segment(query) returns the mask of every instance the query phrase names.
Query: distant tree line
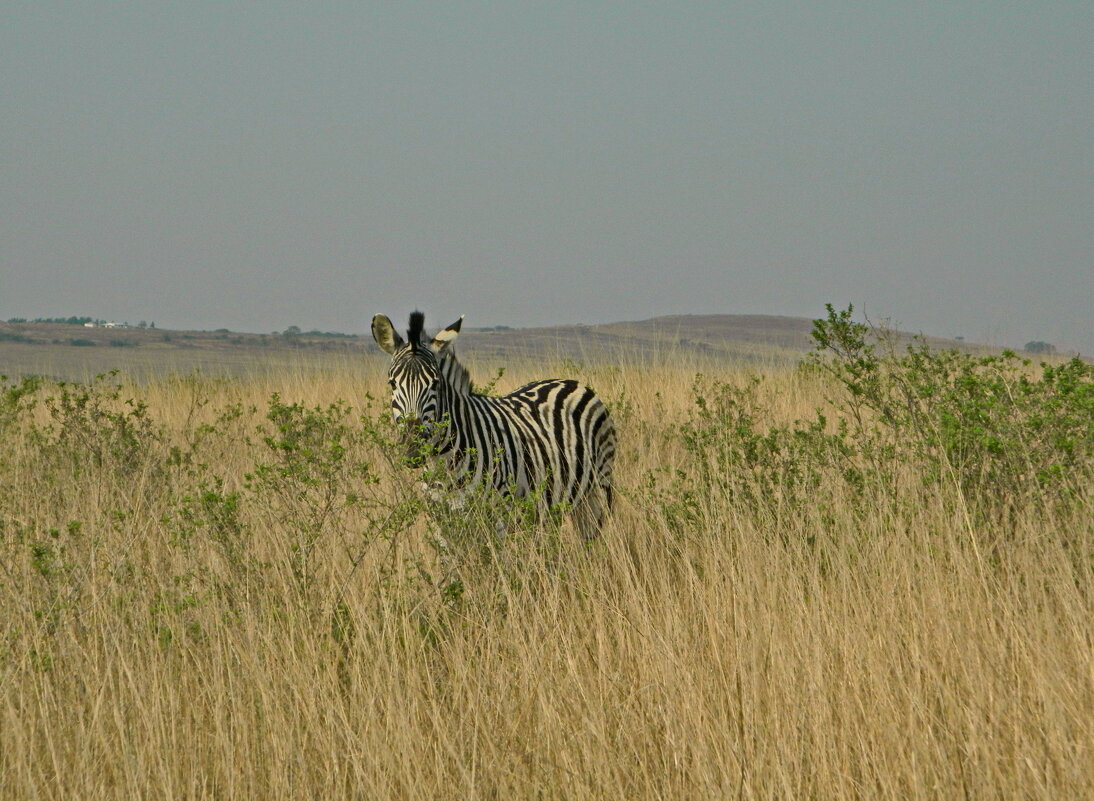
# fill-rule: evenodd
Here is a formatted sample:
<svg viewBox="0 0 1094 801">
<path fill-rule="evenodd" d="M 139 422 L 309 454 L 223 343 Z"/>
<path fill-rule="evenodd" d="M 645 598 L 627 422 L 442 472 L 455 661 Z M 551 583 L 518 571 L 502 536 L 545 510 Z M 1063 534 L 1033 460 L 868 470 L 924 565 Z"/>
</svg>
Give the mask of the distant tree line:
<svg viewBox="0 0 1094 801">
<path fill-rule="evenodd" d="M 69 317 L 43 318 L 35 318 L 29 321 L 35 323 L 48 323 L 78 325 L 83 325 L 89 322 L 100 324 L 104 321 L 85 316 L 71 316 Z M 13 323 L 24 323 L 29 322 L 27 318 L 20 318 L 11 318 L 6 322 Z"/>
<path fill-rule="evenodd" d="M 335 332 L 326 332 L 313 329 L 305 332 L 299 326 L 291 325 L 279 334 L 282 336 L 290 338 L 303 336 L 314 337 L 343 338 L 355 339 L 358 335 Z M 278 331 L 273 333 L 278 336 Z"/>
<path fill-rule="evenodd" d="M 105 326 L 107 321 L 99 318 L 95 318 L 88 316 L 71 316 L 67 317 L 42 317 L 31 319 L 20 317 L 14 317 L 7 320 L 8 323 L 43 323 L 77 325 L 81 326 L 91 323 L 97 326 Z M 136 328 L 155 328 L 155 323 L 142 320 L 137 324 Z M 128 322 L 124 322 L 124 327 L 130 327 Z"/>
</svg>

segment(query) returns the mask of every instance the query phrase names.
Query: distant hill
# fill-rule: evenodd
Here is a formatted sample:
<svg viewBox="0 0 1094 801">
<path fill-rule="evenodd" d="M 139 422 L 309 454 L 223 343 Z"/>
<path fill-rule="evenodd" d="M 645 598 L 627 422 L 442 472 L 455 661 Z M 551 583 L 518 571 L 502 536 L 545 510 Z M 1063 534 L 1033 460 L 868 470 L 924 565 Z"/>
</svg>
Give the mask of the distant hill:
<svg viewBox="0 0 1094 801">
<path fill-rule="evenodd" d="M 641 321 L 619 322 L 586 326 L 559 326 L 501 331 L 468 329 L 458 342 L 462 353 L 497 357 L 542 355 L 580 359 L 644 359 L 649 357 L 688 354 L 705 359 L 797 359 L 811 348 L 809 333 L 812 328 L 812 320 L 804 318 L 752 315 L 675 315 Z"/>
<path fill-rule="evenodd" d="M 138 372 L 188 371 L 198 367 L 232 373 L 252 368 L 257 361 L 298 361 L 314 357 L 383 357 L 369 334 L 353 335 L 290 331 L 282 334 L 237 333 L 222 329 L 215 331 L 178 331 L 148 328 L 108 328 L 56 323 L 0 323 L 0 373 L 12 376 L 34 372 L 78 379 L 117 367 Z M 793 363 L 811 349 L 812 319 L 763 315 L 676 315 L 636 321 L 584 326 L 559 326 L 519 329 L 465 328 L 459 340 L 459 352 L 466 357 L 502 364 L 529 358 L 570 359 L 577 361 L 640 361 L 655 357 L 688 358 L 701 363 L 752 361 L 766 363 Z M 943 347 L 967 347 L 952 340 L 931 339 L 931 343 Z"/>
</svg>

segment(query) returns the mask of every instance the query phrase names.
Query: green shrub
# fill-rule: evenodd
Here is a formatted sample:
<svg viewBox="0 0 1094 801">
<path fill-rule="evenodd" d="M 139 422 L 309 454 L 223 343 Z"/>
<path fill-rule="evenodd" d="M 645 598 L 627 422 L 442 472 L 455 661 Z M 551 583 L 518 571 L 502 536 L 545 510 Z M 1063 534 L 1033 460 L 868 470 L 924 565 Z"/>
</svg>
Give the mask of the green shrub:
<svg viewBox="0 0 1094 801">
<path fill-rule="evenodd" d="M 143 467 L 159 464 L 161 455 L 157 450 L 164 440 L 163 430 L 152 419 L 146 404 L 133 398 L 122 399 L 122 385 L 114 382 L 118 371 L 98 375 L 90 384 L 58 383 L 56 393 L 43 400 L 52 422 L 44 426 L 33 426 L 31 435 L 40 453 L 56 464 L 63 462 L 78 472 L 103 469 L 115 478 L 131 475 Z"/>
<path fill-rule="evenodd" d="M 845 421 L 840 421 L 834 431 L 829 431 L 828 420 L 820 413 L 811 421 L 796 421 L 792 426 L 766 426 L 762 421 L 761 405 L 757 396 L 761 385 L 758 378 L 742 388 L 698 376 L 694 385 L 695 408 L 689 420 L 680 426 L 678 433 L 686 452 L 692 457 L 702 495 L 713 491 L 765 518 L 777 520 L 814 504 L 818 489 L 828 476 L 841 477 L 849 487 L 861 488 L 862 480 L 855 444 L 849 440 Z"/>
<path fill-rule="evenodd" d="M 368 549 L 380 540 L 389 539 L 405 531 L 421 509 L 401 491 L 397 481 L 393 487 L 382 487 L 380 471 L 371 461 L 366 445 L 381 445 L 381 452 L 391 454 L 394 444 L 371 417 L 361 417 L 359 427 L 352 418 L 352 410 L 339 399 L 324 407 L 308 408 L 300 404 L 285 404 L 276 393 L 270 399 L 266 417 L 268 424 L 259 430 L 267 459 L 257 463 L 245 483 L 256 505 L 291 532 L 289 561 L 301 596 L 310 596 L 316 581 L 312 553 L 322 539 L 335 538 L 351 555 L 354 567 Z"/>
<path fill-rule="evenodd" d="M 972 507 L 990 513 L 1034 503 L 1044 508 L 1065 504 L 1090 484 L 1094 462 L 1094 365 L 1075 358 L 1059 365 L 1041 364 L 1039 377 L 1030 362 L 1009 351 L 982 357 L 953 350 L 934 350 L 918 340 L 899 351 L 890 332 L 873 330 L 851 319 L 852 308 L 837 313 L 829 304 L 827 319 L 815 321 L 813 363 L 834 380 L 842 393 L 835 401 L 853 423 L 857 441 L 883 440 L 897 456 L 921 459 L 933 479 L 954 481 Z"/>
<path fill-rule="evenodd" d="M 8 384 L 9 378 L 5 375 L 0 375 L 0 433 L 25 416 L 35 405 L 37 401 L 36 395 L 42 384 L 41 378 L 35 376 L 25 376 L 13 383 Z"/>
<path fill-rule="evenodd" d="M 934 350 L 918 339 L 902 346 L 894 333 L 854 322 L 851 308 L 837 312 L 829 304 L 827 317 L 814 322 L 815 350 L 802 366 L 803 375 L 814 374 L 829 382 L 831 410 L 788 425 L 774 425 L 765 414 L 759 378 L 742 388 L 698 376 L 694 385 L 695 406 L 676 434 L 691 462 L 672 476 L 650 476 L 646 495 L 678 530 L 692 529 L 706 502 L 722 499 L 765 524 L 825 513 L 831 505 L 854 517 L 875 507 L 874 501 L 904 497 L 904 503 L 916 503 L 917 493 L 954 490 L 956 500 L 969 515 L 995 519 L 1020 513 L 1063 513 L 1081 503 L 1094 482 L 1094 366 L 1077 358 L 1056 365 L 1042 364 L 1038 369 L 1009 351 L 996 355 L 977 356 L 952 350 Z M 918 490 L 906 480 L 909 475 L 919 476 Z"/>
</svg>

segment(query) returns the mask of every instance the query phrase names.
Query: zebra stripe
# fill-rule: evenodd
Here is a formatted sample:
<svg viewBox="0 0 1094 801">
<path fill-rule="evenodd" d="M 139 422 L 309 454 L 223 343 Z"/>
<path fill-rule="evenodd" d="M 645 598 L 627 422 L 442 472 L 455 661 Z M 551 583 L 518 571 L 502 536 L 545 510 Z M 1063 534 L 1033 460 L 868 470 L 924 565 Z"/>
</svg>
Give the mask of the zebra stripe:
<svg viewBox="0 0 1094 801">
<path fill-rule="evenodd" d="M 613 501 L 612 474 L 616 443 L 615 429 L 607 408 L 591 389 L 569 378 L 534 381 L 500 398 L 473 393 L 468 372 L 450 347 L 458 334 L 463 317 L 428 341 L 423 332 L 424 314 L 414 312 L 405 342 L 385 315 L 375 315 L 371 326 L 378 345 L 393 357 L 387 377 L 392 388 L 392 410 L 410 454 L 425 441 L 443 457 L 456 483 L 471 487 L 488 486 L 523 497 L 536 491 L 547 505 L 567 503 L 583 538 L 596 536 Z"/>
</svg>

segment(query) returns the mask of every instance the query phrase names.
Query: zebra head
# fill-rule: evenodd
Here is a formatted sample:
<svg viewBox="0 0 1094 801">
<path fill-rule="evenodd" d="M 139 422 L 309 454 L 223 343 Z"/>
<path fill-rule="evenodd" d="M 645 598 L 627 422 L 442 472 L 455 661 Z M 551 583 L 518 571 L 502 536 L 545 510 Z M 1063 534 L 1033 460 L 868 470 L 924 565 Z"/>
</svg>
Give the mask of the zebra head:
<svg viewBox="0 0 1094 801">
<path fill-rule="evenodd" d="M 463 317 L 430 339 L 424 333 L 424 314 L 416 310 L 410 316 L 409 327 L 405 341 L 396 331 L 389 318 L 381 314 L 375 315 L 372 321 L 372 333 L 377 344 L 393 358 L 388 371 L 388 382 L 392 390 L 392 410 L 394 419 L 402 431 L 405 445 L 411 445 L 410 440 L 428 439 L 437 422 L 438 388 L 440 377 L 439 361 L 443 353 L 458 336 Z"/>
</svg>

